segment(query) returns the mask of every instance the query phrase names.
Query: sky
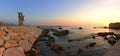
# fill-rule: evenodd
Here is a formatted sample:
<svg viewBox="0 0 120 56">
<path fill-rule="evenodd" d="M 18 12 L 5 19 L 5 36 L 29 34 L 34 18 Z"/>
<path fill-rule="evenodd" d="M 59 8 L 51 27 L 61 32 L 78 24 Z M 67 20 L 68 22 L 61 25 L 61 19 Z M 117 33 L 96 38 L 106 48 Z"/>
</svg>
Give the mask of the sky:
<svg viewBox="0 0 120 56">
<path fill-rule="evenodd" d="M 17 12 L 21 11 L 21 13 L 22 11 L 25 17 L 24 20 L 25 18 L 24 24 L 31 25 L 55 25 L 72 26 L 108 26 L 109 23 L 114 22 L 119 22 L 120 20 L 120 0 L 0 0 L 0 21 L 2 21 L 4 22 L 17 24 L 18 22 L 18 17 Z"/>
</svg>

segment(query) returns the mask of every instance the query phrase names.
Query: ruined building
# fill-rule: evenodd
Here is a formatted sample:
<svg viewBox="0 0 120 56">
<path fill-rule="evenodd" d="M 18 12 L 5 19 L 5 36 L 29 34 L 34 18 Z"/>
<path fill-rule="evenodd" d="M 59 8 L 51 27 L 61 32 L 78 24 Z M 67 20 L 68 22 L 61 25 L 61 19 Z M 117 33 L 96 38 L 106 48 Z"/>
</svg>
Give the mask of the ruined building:
<svg viewBox="0 0 120 56">
<path fill-rule="evenodd" d="M 18 12 L 18 16 L 19 22 L 18 20 L 18 25 L 21 26 L 23 25 L 24 17 L 24 16 L 22 12 Z"/>
</svg>

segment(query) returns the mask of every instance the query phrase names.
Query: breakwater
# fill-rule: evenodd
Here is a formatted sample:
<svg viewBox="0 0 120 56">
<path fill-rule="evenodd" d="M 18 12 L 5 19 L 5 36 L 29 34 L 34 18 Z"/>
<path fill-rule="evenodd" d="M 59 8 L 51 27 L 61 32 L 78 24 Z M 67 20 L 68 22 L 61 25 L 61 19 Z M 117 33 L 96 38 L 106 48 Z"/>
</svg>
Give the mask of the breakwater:
<svg viewBox="0 0 120 56">
<path fill-rule="evenodd" d="M 36 41 L 39 37 L 40 33 L 41 35 L 42 29 L 38 28 L 34 26 L 1 26 L 0 29 L 0 56 L 26 56 L 26 53 L 30 51 Z"/>
</svg>

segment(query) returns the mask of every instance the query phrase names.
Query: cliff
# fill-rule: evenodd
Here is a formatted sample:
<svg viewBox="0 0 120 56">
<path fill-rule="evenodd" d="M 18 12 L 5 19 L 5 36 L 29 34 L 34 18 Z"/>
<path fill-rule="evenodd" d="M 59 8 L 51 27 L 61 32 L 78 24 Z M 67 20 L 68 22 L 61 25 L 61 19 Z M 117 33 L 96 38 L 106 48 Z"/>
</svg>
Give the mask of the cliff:
<svg viewBox="0 0 120 56">
<path fill-rule="evenodd" d="M 116 23 L 111 23 L 109 24 L 109 28 L 114 29 L 120 29 L 120 22 Z"/>
<path fill-rule="evenodd" d="M 33 26 L 1 26 L 0 29 L 0 56 L 26 56 L 25 53 L 31 50 L 32 47 L 35 42 L 38 38 L 42 31 L 43 30 Z"/>
</svg>

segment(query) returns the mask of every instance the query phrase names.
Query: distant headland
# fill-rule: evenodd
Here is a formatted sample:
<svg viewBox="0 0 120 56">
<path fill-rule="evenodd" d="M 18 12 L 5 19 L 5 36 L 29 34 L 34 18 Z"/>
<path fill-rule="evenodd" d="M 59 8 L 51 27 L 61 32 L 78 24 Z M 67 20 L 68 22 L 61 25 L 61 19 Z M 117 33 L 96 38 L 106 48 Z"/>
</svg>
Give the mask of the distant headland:
<svg viewBox="0 0 120 56">
<path fill-rule="evenodd" d="M 110 23 L 109 26 L 110 29 L 120 29 L 120 22 L 115 22 L 117 23 Z"/>
</svg>

